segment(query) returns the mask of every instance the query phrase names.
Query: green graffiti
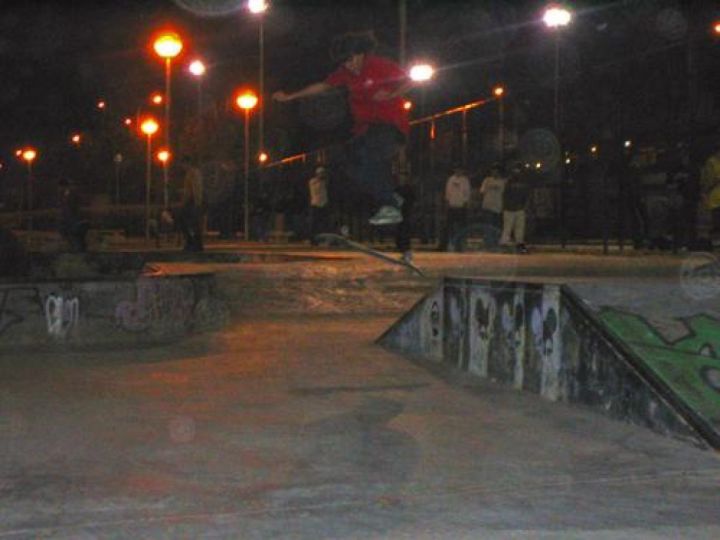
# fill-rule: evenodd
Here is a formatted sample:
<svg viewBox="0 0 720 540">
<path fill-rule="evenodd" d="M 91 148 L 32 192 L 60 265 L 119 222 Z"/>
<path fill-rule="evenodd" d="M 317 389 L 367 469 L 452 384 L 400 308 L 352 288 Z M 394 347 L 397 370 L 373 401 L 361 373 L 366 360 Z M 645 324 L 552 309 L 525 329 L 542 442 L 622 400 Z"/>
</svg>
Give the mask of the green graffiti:
<svg viewBox="0 0 720 540">
<path fill-rule="evenodd" d="M 720 335 L 720 321 L 704 314 L 681 320 L 687 330 L 687 334 L 676 341 L 668 341 L 651 325 L 640 316 L 607 308 L 600 312 L 599 317 L 613 334 L 620 339 L 688 405 L 714 425 L 720 424 Z"/>
</svg>

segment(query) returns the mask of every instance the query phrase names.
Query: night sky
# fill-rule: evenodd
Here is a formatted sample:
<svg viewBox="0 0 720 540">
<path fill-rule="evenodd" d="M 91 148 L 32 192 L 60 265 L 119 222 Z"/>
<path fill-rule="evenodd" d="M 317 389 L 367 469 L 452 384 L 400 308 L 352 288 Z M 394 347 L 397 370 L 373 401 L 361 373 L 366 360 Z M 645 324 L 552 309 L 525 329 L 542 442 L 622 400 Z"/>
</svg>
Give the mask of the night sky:
<svg viewBox="0 0 720 540">
<path fill-rule="evenodd" d="M 73 129 L 96 129 L 100 121 L 95 104 L 100 97 L 108 100 L 107 120 L 133 114 L 151 91 L 163 89 L 162 65 L 149 50 L 154 31 L 170 24 L 187 38 L 185 60 L 196 51 L 210 62 L 211 68 L 205 83 L 206 98 L 222 105 L 238 86 L 257 81 L 257 21 L 235 0 L 186 0 L 62 2 L 54 0 L 5 1 L 0 19 L 0 112 L 2 119 L 0 154 L 4 160 L 21 144 L 51 145 L 64 140 Z M 653 132 L 652 116 L 680 115 L 687 92 L 685 45 L 689 36 L 695 49 L 699 97 L 716 95 L 718 80 L 713 74 L 720 46 L 704 28 L 717 14 L 710 2 L 634 1 L 575 3 L 576 21 L 563 34 L 562 63 L 568 137 L 595 137 L 607 130 Z M 507 84 L 514 117 L 521 127 L 548 126 L 551 120 L 553 41 L 538 21 L 544 2 L 479 2 L 408 0 L 408 58 L 427 57 L 441 66 L 439 76 L 427 93 L 428 108 L 439 109 L 487 96 L 493 84 L 501 80 Z M 334 67 L 328 53 L 331 38 L 345 30 L 374 29 L 381 43 L 381 52 L 397 58 L 398 30 L 397 1 L 389 0 L 355 2 L 277 0 L 266 17 L 266 88 L 269 93 L 278 89 L 293 90 L 324 77 Z M 287 151 L 301 148 L 305 141 L 297 140 L 314 112 L 267 103 L 268 136 L 285 131 Z M 190 113 L 195 87 L 187 75 L 178 71 L 174 79 L 177 114 Z M 711 122 L 715 122 L 714 102 L 709 104 Z M 331 129 L 316 118 L 322 132 Z"/>
</svg>

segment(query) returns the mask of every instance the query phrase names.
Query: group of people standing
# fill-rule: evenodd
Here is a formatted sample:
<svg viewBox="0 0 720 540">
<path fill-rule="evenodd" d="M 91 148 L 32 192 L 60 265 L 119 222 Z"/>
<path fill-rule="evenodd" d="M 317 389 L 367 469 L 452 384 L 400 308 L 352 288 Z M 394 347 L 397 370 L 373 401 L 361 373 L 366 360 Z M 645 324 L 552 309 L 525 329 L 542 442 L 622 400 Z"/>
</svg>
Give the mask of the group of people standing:
<svg viewBox="0 0 720 540">
<path fill-rule="evenodd" d="M 474 195 L 469 176 L 462 167 L 456 167 L 445 185 L 446 222 L 440 248 L 442 250 L 462 250 L 468 235 L 479 226 L 482 232 L 484 246 L 488 249 L 493 249 L 499 246 L 516 249 L 520 253 L 527 253 L 525 241 L 526 221 L 526 211 L 530 193 L 530 188 L 520 165 L 512 165 L 506 173 L 504 164 L 493 164 Z M 476 199 L 480 200 L 479 208 L 473 208 Z M 473 224 L 467 224 L 472 216 Z"/>
</svg>

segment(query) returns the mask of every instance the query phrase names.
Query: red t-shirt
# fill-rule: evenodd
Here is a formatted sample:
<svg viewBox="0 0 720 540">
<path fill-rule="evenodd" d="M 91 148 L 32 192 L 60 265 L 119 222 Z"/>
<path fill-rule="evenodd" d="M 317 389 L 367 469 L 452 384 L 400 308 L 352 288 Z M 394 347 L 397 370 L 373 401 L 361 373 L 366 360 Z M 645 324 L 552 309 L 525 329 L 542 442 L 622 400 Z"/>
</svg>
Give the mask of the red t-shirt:
<svg viewBox="0 0 720 540">
<path fill-rule="evenodd" d="M 348 90 L 350 107 L 354 122 L 353 132 L 358 135 L 364 133 L 370 124 L 375 123 L 391 124 L 407 136 L 409 130 L 408 115 L 403 106 L 404 99 L 400 96 L 385 100 L 374 100 L 373 96 L 380 90 L 392 92 L 402 85 L 407 81 L 407 74 L 394 62 L 384 58 L 366 54 L 360 73 L 356 74 L 342 66 L 326 78 L 325 83 L 335 87 L 345 86 Z"/>
</svg>

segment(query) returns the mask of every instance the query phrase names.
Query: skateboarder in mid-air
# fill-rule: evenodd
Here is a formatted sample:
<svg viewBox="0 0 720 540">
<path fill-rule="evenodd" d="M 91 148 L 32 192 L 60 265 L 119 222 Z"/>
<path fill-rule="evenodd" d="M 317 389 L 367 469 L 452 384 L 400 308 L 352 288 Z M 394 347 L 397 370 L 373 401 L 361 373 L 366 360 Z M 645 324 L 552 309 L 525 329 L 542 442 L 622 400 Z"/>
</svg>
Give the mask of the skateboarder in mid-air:
<svg viewBox="0 0 720 540">
<path fill-rule="evenodd" d="M 273 99 L 281 103 L 318 95 L 337 87 L 347 87 L 350 108 L 354 123 L 351 145 L 351 165 L 348 174 L 363 190 L 368 192 L 374 201 L 373 215 L 368 221 L 373 225 L 392 225 L 402 222 L 401 197 L 394 193 L 392 170 L 392 161 L 408 135 L 409 127 L 407 112 L 404 108 L 402 96 L 411 86 L 411 82 L 404 71 L 393 61 L 373 54 L 376 42 L 372 32 L 345 34 L 335 39 L 331 53 L 340 66 L 323 81 L 311 84 L 300 90 L 289 93 L 278 91 L 273 94 Z"/>
</svg>

